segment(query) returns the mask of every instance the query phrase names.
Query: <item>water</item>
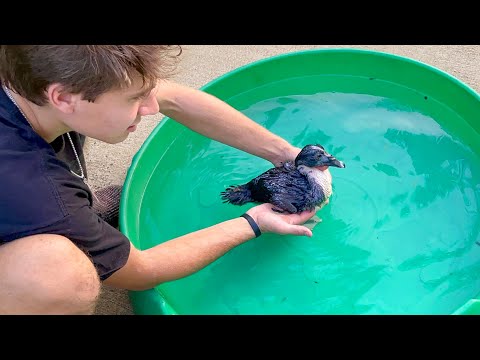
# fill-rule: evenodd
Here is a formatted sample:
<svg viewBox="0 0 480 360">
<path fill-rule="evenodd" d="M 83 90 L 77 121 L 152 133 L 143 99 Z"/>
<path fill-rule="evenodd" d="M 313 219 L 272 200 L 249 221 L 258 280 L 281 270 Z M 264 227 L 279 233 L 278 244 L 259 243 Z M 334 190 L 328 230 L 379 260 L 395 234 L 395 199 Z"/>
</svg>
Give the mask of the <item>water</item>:
<svg viewBox="0 0 480 360">
<path fill-rule="evenodd" d="M 268 97 L 261 94 L 277 94 L 278 83 L 232 99 L 232 103 L 248 116 L 298 147 L 317 142 L 348 166 L 344 169 L 330 168 L 333 178 L 333 194 L 328 205 L 316 214 L 324 221 L 315 227 L 313 238 L 267 234 L 241 245 L 202 270 L 186 278 L 156 287 L 177 311 L 184 314 L 449 314 L 480 292 L 480 219 L 478 215 L 480 192 L 480 161 L 476 144 L 480 144 L 477 134 L 448 108 L 411 90 L 383 83 L 375 86 L 393 97 L 378 96 L 374 93 L 326 92 Z M 228 185 L 244 183 L 271 167 L 270 163 L 196 134 L 191 141 L 189 136 L 180 136 L 152 175 L 141 210 L 140 236 L 145 246 L 150 246 L 240 215 L 253 205 L 237 206 L 222 203 L 219 195 Z M 339 81 L 336 88 L 349 86 Z M 252 104 L 251 98 L 261 99 Z"/>
</svg>

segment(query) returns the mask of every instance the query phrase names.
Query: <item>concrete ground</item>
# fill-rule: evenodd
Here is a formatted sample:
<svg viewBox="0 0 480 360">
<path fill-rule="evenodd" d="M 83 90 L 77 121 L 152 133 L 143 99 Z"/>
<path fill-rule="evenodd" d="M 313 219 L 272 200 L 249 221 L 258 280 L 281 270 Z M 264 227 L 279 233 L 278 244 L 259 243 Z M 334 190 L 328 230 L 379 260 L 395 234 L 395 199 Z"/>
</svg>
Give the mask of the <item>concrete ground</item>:
<svg viewBox="0 0 480 360">
<path fill-rule="evenodd" d="M 407 57 L 418 60 L 447 72 L 456 77 L 480 93 L 480 45 L 327 45 L 182 45 L 183 51 L 178 73 L 174 80 L 182 84 L 198 88 L 229 71 L 257 60 L 285 53 L 302 50 L 318 48 L 355 48 L 377 50 Z M 144 119 L 135 132 L 127 140 L 120 144 L 110 145 L 89 138 L 85 150 L 90 182 L 94 189 L 111 184 L 122 184 L 133 156 L 150 133 L 161 120 L 163 116 L 159 114 Z M 99 315 L 123 315 L 134 314 L 126 291 L 104 287 L 96 312 Z"/>
</svg>

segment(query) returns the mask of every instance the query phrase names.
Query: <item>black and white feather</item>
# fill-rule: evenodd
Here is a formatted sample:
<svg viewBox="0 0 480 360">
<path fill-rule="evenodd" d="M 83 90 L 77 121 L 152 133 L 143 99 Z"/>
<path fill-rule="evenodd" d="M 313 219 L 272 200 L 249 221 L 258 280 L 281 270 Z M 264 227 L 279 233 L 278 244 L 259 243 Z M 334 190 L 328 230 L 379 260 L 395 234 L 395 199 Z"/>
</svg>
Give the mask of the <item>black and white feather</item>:
<svg viewBox="0 0 480 360">
<path fill-rule="evenodd" d="M 224 202 L 236 205 L 242 205 L 249 202 L 270 203 L 275 206 L 274 210 L 279 212 L 296 213 L 321 207 L 325 205 L 332 193 L 332 178 L 327 166 L 344 168 L 345 164 L 326 152 L 322 145 L 317 144 L 305 146 L 294 161 L 288 162 L 279 167 L 272 168 L 242 185 L 233 185 L 228 187 L 221 193 L 221 197 Z M 327 167 L 324 171 L 318 167 Z"/>
</svg>

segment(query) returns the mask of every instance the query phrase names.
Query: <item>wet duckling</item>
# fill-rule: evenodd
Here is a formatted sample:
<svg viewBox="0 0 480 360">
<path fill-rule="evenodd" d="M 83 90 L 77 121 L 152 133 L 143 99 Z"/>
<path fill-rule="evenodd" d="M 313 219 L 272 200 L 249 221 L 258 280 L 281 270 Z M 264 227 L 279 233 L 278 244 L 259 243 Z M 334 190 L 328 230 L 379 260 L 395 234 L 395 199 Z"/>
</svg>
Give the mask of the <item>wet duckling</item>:
<svg viewBox="0 0 480 360">
<path fill-rule="evenodd" d="M 236 205 L 242 205 L 249 202 L 270 203 L 274 205 L 273 210 L 282 213 L 299 213 L 306 210 L 312 211 L 316 208 L 320 208 L 327 204 L 332 192 L 332 178 L 328 169 L 329 165 L 345 169 L 345 164 L 326 152 L 323 146 L 319 144 L 305 146 L 298 155 L 295 160 L 284 163 L 283 166 L 272 168 L 251 180 L 247 184 L 229 186 L 225 191 L 221 192 L 221 197 L 224 203 L 228 203 Z"/>
</svg>

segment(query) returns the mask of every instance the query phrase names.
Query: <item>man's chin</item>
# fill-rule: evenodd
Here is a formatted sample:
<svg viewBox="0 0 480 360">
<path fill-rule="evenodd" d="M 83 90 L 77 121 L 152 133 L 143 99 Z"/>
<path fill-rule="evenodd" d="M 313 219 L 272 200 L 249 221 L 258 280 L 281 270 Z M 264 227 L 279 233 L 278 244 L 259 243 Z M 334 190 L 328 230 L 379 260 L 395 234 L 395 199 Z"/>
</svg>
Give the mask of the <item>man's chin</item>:
<svg viewBox="0 0 480 360">
<path fill-rule="evenodd" d="M 129 134 L 130 133 L 126 133 L 121 136 L 118 136 L 114 138 L 96 139 L 98 140 L 109 144 L 117 144 L 126 140 Z"/>
</svg>

